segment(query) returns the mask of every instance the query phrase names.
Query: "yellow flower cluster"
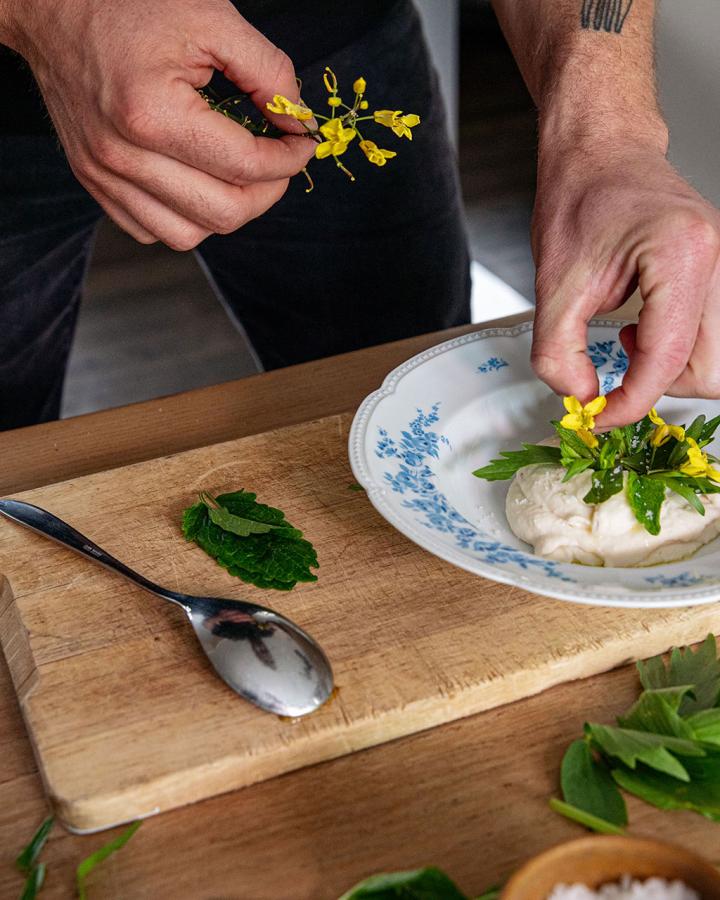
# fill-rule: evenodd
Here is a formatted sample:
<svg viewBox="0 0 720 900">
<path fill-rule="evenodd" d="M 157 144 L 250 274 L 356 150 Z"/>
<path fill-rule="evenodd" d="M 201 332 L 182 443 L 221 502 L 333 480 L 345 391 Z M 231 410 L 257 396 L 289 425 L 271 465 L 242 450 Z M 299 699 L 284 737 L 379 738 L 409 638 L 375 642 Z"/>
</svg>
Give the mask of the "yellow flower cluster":
<svg viewBox="0 0 720 900">
<path fill-rule="evenodd" d="M 595 427 L 595 419 L 605 408 L 607 401 L 604 396 L 598 397 L 584 405 L 574 396 L 570 396 L 563 399 L 563 403 L 567 413 L 559 423 L 565 428 L 576 433 L 589 448 L 593 449 L 598 446 L 598 440 L 592 432 Z"/>
<path fill-rule="evenodd" d="M 421 123 L 417 114 L 405 113 L 401 110 L 376 110 L 370 115 L 360 115 L 361 111 L 368 109 L 368 102 L 364 97 L 368 85 L 363 77 L 358 77 L 353 83 L 354 100 L 352 106 L 345 105 L 338 92 L 338 82 L 334 72 L 327 66 L 322 78 L 329 95 L 327 102 L 331 112 L 329 117 L 316 113 L 302 102 L 296 103 L 281 95 L 275 95 L 271 103 L 266 104 L 268 110 L 276 114 L 289 116 L 303 123 L 308 132 L 318 143 L 315 153 L 317 159 L 334 157 L 337 165 L 353 180 L 353 176 L 337 158 L 344 154 L 355 137 L 359 137 L 359 146 L 369 162 L 379 167 L 385 166 L 389 160 L 397 156 L 396 152 L 379 147 L 375 142 L 364 137 L 357 124 L 368 120 L 387 127 L 397 136 L 412 140 L 412 129 Z M 321 124 L 316 129 L 305 124 L 312 119 L 320 120 Z"/>
</svg>

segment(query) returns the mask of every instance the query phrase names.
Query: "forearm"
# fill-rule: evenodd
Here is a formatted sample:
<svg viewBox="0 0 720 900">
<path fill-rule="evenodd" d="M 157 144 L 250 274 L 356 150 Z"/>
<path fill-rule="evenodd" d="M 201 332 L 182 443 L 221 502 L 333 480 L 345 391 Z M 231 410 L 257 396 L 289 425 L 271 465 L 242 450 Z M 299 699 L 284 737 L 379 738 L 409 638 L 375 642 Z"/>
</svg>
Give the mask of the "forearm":
<svg viewBox="0 0 720 900">
<path fill-rule="evenodd" d="M 617 138 L 636 139 L 650 143 L 665 152 L 667 145 L 667 131 L 656 101 L 654 62 L 654 24 L 655 0 L 493 0 L 495 11 L 528 87 L 538 107 L 541 151 L 546 142 L 612 144 Z"/>
</svg>

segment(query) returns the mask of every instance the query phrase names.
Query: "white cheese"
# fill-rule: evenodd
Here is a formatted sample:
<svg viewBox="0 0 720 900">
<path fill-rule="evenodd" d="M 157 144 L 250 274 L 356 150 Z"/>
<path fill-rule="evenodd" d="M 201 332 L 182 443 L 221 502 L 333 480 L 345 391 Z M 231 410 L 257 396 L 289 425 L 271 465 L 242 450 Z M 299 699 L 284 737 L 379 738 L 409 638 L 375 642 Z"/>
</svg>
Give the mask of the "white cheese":
<svg viewBox="0 0 720 900">
<path fill-rule="evenodd" d="M 511 484 L 506 499 L 506 512 L 509 525 L 517 537 L 533 546 L 536 554 L 547 559 L 598 566 L 619 567 L 649 566 L 686 558 L 720 534 L 720 494 L 701 497 L 707 514 L 703 517 L 678 495 L 669 492 L 661 511 L 661 533 L 654 537 L 637 521 L 623 491 L 598 505 L 588 505 L 582 499 L 591 488 L 591 472 L 584 472 L 563 484 L 565 469 L 555 465 L 541 464 L 520 468 Z"/>
</svg>

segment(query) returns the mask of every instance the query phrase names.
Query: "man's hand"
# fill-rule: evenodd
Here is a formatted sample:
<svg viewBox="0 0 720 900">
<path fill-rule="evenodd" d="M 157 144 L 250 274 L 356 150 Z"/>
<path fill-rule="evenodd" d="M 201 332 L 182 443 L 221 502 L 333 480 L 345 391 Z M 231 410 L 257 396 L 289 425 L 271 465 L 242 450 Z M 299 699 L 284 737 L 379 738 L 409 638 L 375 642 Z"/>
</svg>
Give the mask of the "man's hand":
<svg viewBox="0 0 720 900">
<path fill-rule="evenodd" d="M 658 110 L 655 92 L 653 32 L 655 0 L 493 0 L 495 10 L 539 110 L 539 151 L 538 190 L 533 227 L 533 246 L 537 268 L 537 313 L 532 357 L 537 374 L 559 393 L 574 394 L 586 401 L 598 393 L 597 379 L 586 353 L 587 322 L 591 317 L 617 308 L 638 285 L 644 302 L 638 327 L 625 329 L 621 336 L 631 362 L 622 387 L 610 395 L 599 425 L 625 424 L 643 417 L 663 393 L 720 398 L 720 215 L 674 172 L 666 160 L 667 129 Z"/>
<path fill-rule="evenodd" d="M 5 1 L 2 39 L 28 59 L 70 163 L 77 178 L 122 228 L 144 244 L 160 240 L 177 250 L 190 250 L 211 233 L 229 233 L 267 210 L 284 194 L 290 177 L 301 170 L 314 152 L 314 142 L 299 135 L 304 128 L 282 117 L 274 119 L 281 128 L 298 132 L 278 139 L 259 137 L 212 110 L 194 90 L 207 84 L 215 68 L 221 71 L 265 113 L 265 104 L 276 92 L 298 100 L 294 69 L 288 57 L 248 24 L 227 0 L 39 0 L 22 6 Z"/>
<path fill-rule="evenodd" d="M 598 380 L 586 352 L 588 319 L 618 308 L 638 285 L 644 302 L 638 326 L 628 326 L 620 335 L 631 362 L 622 386 L 611 394 L 601 425 L 623 424 L 642 418 L 662 394 L 720 398 L 720 214 L 671 169 L 660 148 L 628 140 L 553 150 L 542 152 L 533 229 L 533 247 L 537 264 L 537 308 L 532 360 L 536 373 L 560 394 L 574 394 L 586 401 L 598 394 Z"/>
</svg>

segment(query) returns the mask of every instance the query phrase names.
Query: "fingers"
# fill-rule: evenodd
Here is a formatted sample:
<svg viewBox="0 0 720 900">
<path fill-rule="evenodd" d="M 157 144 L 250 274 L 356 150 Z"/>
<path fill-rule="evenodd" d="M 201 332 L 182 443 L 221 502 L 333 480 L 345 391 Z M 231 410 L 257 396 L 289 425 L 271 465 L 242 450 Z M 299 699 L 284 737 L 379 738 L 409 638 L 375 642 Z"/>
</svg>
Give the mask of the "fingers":
<svg viewBox="0 0 720 900">
<path fill-rule="evenodd" d="M 694 347 L 687 368 L 666 392 L 672 396 L 699 397 L 716 399 L 720 398 L 720 357 L 718 339 L 720 332 L 720 281 L 716 275 L 713 281 L 708 299 L 706 303 Z"/>
<path fill-rule="evenodd" d="M 285 131 L 300 133 L 304 131 L 301 124 L 286 116 L 276 116 L 266 111 L 266 103 L 279 93 L 296 103 L 299 99 L 299 90 L 293 64 L 288 56 L 252 26 L 241 16 L 233 13 L 223 28 L 212 31 L 213 43 L 205 46 L 216 61 L 216 67 L 244 93 L 248 94 L 256 106 L 272 121 Z"/>
<path fill-rule="evenodd" d="M 638 264 L 640 287 L 644 303 L 635 333 L 627 331 L 624 338 L 631 346 L 630 365 L 621 386 L 608 396 L 608 405 L 601 419 L 603 426 L 623 424 L 640 419 L 681 378 L 689 362 L 700 333 L 700 323 L 709 295 L 718 256 L 718 236 L 708 222 L 699 219 L 691 222 L 676 223 L 672 238 L 667 238 L 659 245 L 639 255 Z"/>
<path fill-rule="evenodd" d="M 80 181 L 118 224 L 143 243 L 159 240 L 173 249 L 181 251 L 190 250 L 207 237 L 211 232 L 170 209 L 150 194 L 129 181 L 109 172 L 100 172 L 90 179 L 85 176 Z M 148 234 L 152 240 L 147 240 Z"/>
<path fill-rule="evenodd" d="M 166 114 L 159 112 L 137 114 L 129 113 L 115 123 L 121 137 L 131 144 L 168 156 L 229 183 L 238 185 L 260 181 L 274 181 L 291 177 L 302 170 L 314 153 L 315 142 L 306 137 L 290 135 L 279 138 L 257 137 L 237 123 L 211 109 L 203 99 L 186 83 L 178 83 L 175 88 L 178 102 L 155 105 L 155 110 L 166 109 Z M 153 103 L 148 103 L 148 109 L 153 109 Z"/>
<path fill-rule="evenodd" d="M 230 119 L 211 109 L 195 90 L 192 77 L 176 78 L 172 83 L 128 88 L 109 114 L 120 135 L 131 144 L 171 157 L 232 184 L 286 179 L 301 171 L 313 155 L 315 146 L 303 124 L 287 116 L 272 116 L 264 106 L 278 92 L 297 102 L 299 95 L 293 65 L 287 56 L 247 23 L 234 9 L 227 18 L 204 31 L 213 37 L 200 46 L 214 67 L 219 69 L 250 97 L 263 114 L 288 133 L 279 139 L 257 136 Z M 198 66 L 197 86 L 207 83 L 207 66 Z"/>
<path fill-rule="evenodd" d="M 136 220 L 98 188 L 86 188 L 102 207 L 108 216 L 124 231 L 140 243 L 145 244 L 157 243 L 158 238 L 140 225 Z"/>
<path fill-rule="evenodd" d="M 587 353 L 587 324 L 597 307 L 589 296 L 583 297 L 583 290 L 588 291 L 578 283 L 579 277 L 577 273 L 571 273 L 561 285 L 548 292 L 538 279 L 537 304 L 534 327 L 531 360 L 535 373 L 560 395 L 575 395 L 584 403 L 598 395 L 599 387 L 596 371 Z"/>
<path fill-rule="evenodd" d="M 125 144 L 114 148 L 112 158 L 106 157 L 105 166 L 115 174 L 135 184 L 183 217 L 210 232 L 225 234 L 230 233 L 263 213 L 280 199 L 287 188 L 287 179 L 235 186 L 171 158 Z"/>
</svg>

